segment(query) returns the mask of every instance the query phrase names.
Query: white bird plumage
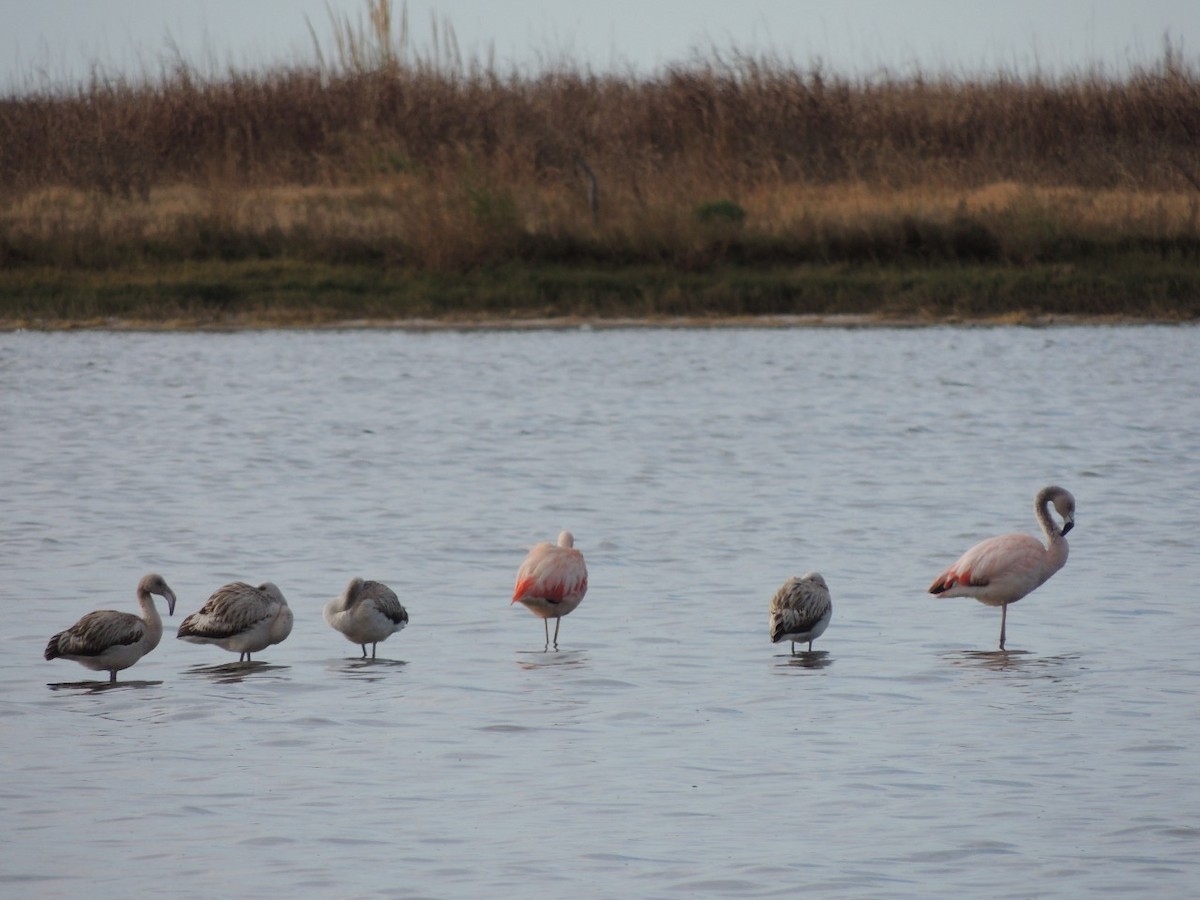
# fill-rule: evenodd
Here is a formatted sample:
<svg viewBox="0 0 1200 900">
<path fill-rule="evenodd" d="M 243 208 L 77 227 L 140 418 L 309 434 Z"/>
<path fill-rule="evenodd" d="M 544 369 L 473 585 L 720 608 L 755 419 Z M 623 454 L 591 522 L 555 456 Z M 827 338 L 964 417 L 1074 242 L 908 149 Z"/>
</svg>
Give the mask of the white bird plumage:
<svg viewBox="0 0 1200 900">
<path fill-rule="evenodd" d="M 582 553 L 574 548 L 574 537 L 570 531 L 562 531 L 556 544 L 545 542 L 539 543 L 528 553 L 517 574 L 512 603 L 520 602 L 536 615 L 543 618 L 546 637 L 546 650 L 551 645 L 547 619 L 556 618 L 556 626 L 553 641 L 556 650 L 560 619 L 577 608 L 586 593 L 588 585 L 588 573 Z"/>
<path fill-rule="evenodd" d="M 102 610 L 89 613 L 69 628 L 52 636 L 43 654 L 46 660 L 61 658 L 73 660 L 92 670 L 110 672 L 109 683 L 116 682 L 116 673 L 133 665 L 159 645 L 163 631 L 163 625 L 152 595 L 162 596 L 167 602 L 169 614 L 173 614 L 176 601 L 175 594 L 160 575 L 152 573 L 142 577 L 137 588 L 137 598 L 142 616 L 114 610 Z"/>
<path fill-rule="evenodd" d="M 327 602 L 323 611 L 326 622 L 352 642 L 362 646 L 362 658 L 366 658 L 366 644 L 371 643 L 371 658 L 376 659 L 376 645 L 402 629 L 408 624 L 409 618 L 407 612 L 393 591 L 385 584 L 356 577 L 351 580 L 340 596 Z"/>
<path fill-rule="evenodd" d="M 824 578 L 817 572 L 809 572 L 802 576 L 790 578 L 779 588 L 770 601 L 769 614 L 770 636 L 773 644 L 785 640 L 791 641 L 793 655 L 796 642 L 807 642 L 811 652 L 812 642 L 824 633 L 832 617 L 832 604 L 830 592 Z"/>
<path fill-rule="evenodd" d="M 287 639 L 293 627 L 293 614 L 280 590 L 275 584 L 268 582 L 255 587 L 240 581 L 225 585 L 214 592 L 199 611 L 188 616 L 182 622 L 177 635 L 179 639 L 198 644 L 214 644 L 228 651 L 239 653 L 239 661 L 250 661 L 250 654 Z"/>
<path fill-rule="evenodd" d="M 937 577 L 929 589 L 930 593 L 946 597 L 971 596 L 984 604 L 1002 606 L 999 650 L 1005 650 L 1007 606 L 1033 591 L 1065 565 L 1069 549 L 1065 536 L 1074 526 L 1075 500 L 1069 491 L 1057 486 L 1046 486 L 1036 495 L 1034 505 L 1037 518 L 1047 542 L 1045 546 L 1034 537 L 1023 533 L 1006 534 L 986 539 L 972 547 Z M 1049 511 L 1051 503 L 1062 518 L 1062 527 L 1057 526 Z"/>
</svg>

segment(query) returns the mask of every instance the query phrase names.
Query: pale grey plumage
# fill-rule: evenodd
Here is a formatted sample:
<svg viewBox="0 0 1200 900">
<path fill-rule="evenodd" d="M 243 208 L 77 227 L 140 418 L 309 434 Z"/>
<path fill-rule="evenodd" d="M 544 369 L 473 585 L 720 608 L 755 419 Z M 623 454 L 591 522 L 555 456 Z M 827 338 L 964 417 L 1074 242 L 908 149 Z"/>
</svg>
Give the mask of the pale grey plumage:
<svg viewBox="0 0 1200 900">
<path fill-rule="evenodd" d="M 160 575 L 152 573 L 142 577 L 137 588 L 137 596 L 142 616 L 113 610 L 102 610 L 89 613 L 72 626 L 50 638 L 44 653 L 45 659 L 63 658 L 75 661 L 90 669 L 110 672 L 110 682 L 116 682 L 116 672 L 131 666 L 158 646 L 164 629 L 152 597 L 155 593 L 167 600 L 169 615 L 174 613 L 176 596 Z"/>
<path fill-rule="evenodd" d="M 323 609 L 324 617 L 328 624 L 352 642 L 362 646 L 362 657 L 366 659 L 366 646 L 369 642 L 372 646 L 371 659 L 376 658 L 376 645 L 391 635 L 403 629 L 409 622 L 408 614 L 393 591 L 383 583 L 357 578 L 351 580 L 340 596 L 328 602 Z"/>
<path fill-rule="evenodd" d="M 779 589 L 770 601 L 769 627 L 772 642 L 777 643 L 783 640 L 791 640 L 793 654 L 796 642 L 808 642 L 808 650 L 812 650 L 812 642 L 824 633 L 832 617 L 832 599 L 827 585 L 821 574 L 810 572 L 802 576 L 789 578 Z"/>
<path fill-rule="evenodd" d="M 212 594 L 201 609 L 185 618 L 179 629 L 177 637 L 188 642 L 214 644 L 232 652 L 239 652 L 239 661 L 250 661 L 250 654 L 283 641 L 290 634 L 293 623 L 293 614 L 279 588 L 270 581 L 254 587 L 241 581 L 225 585 Z"/>
</svg>

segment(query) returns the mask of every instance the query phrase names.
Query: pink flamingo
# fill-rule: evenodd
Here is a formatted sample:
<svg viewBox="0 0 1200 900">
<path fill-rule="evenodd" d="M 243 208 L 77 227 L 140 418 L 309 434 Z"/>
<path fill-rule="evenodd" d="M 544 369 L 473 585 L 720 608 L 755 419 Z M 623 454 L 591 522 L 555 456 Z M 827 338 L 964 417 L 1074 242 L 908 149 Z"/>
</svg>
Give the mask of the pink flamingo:
<svg viewBox="0 0 1200 900">
<path fill-rule="evenodd" d="M 936 579 L 929 589 L 930 593 L 948 597 L 971 596 L 983 603 L 1002 606 L 999 648 L 1004 651 L 1007 605 L 1022 598 L 1045 582 L 1066 563 L 1069 548 L 1064 536 L 1074 527 L 1075 500 L 1069 491 L 1057 486 L 1046 486 L 1035 497 L 1035 512 L 1048 545 L 1044 547 L 1036 538 L 1020 532 L 987 538 L 970 549 Z M 1051 502 L 1064 521 L 1061 529 L 1056 525 L 1049 512 Z"/>
<path fill-rule="evenodd" d="M 574 548 L 574 538 L 570 531 L 563 531 L 558 538 L 557 545 L 546 542 L 539 543 L 528 553 L 517 574 L 512 603 L 521 602 L 536 615 L 543 618 L 546 635 L 546 650 L 550 645 L 548 618 L 555 618 L 554 648 L 558 650 L 557 639 L 561 618 L 578 607 L 588 589 L 587 570 L 582 553 Z"/>
</svg>

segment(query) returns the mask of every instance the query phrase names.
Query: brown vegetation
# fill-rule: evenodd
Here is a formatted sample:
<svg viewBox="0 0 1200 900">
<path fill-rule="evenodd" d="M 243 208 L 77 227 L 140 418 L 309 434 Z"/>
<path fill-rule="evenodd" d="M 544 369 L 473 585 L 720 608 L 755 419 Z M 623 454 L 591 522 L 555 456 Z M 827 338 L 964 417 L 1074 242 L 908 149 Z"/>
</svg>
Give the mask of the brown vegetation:
<svg viewBox="0 0 1200 900">
<path fill-rule="evenodd" d="M 559 70 L 534 74 L 506 73 L 456 57 L 451 33 L 440 36 L 437 53 L 418 56 L 393 31 L 388 0 L 371 0 L 372 28 L 340 23 L 335 62 L 203 78 L 183 63 L 151 84 L 98 75 L 79 88 L 32 90 L 0 99 L 0 267 L 29 271 L 49 267 L 93 272 L 203 262 L 290 261 L 443 276 L 509 265 L 599 267 L 655 266 L 689 274 L 726 266 L 786 269 L 806 265 L 1071 265 L 1130 256 L 1194 266 L 1200 250 L 1200 78 L 1169 45 L 1160 64 L 1115 80 L 1097 74 L 1055 79 L 998 74 L 990 78 L 853 78 L 737 55 L 671 67 L 652 77 Z"/>
</svg>

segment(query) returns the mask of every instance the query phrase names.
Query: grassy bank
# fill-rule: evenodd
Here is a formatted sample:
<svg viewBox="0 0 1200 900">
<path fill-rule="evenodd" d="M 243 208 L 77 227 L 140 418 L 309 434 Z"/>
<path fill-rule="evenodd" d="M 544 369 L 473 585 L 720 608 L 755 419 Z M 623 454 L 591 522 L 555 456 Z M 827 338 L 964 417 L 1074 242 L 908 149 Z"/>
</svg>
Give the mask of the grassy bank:
<svg viewBox="0 0 1200 900">
<path fill-rule="evenodd" d="M 1051 80 L 999 72 L 990 78 L 876 76 L 857 80 L 737 54 L 694 61 L 645 77 L 566 70 L 508 74 L 456 55 L 448 28 L 429 51 L 417 52 L 389 3 L 373 0 L 364 26 L 337 22 L 338 45 L 310 66 L 203 76 L 181 62 L 154 81 L 134 83 L 98 72 L 88 84 L 69 89 L 44 87 L 0 98 L 0 319 L 10 324 L 106 320 L 318 322 L 341 318 L 483 318 L 849 314 L 912 318 L 1078 315 L 1188 320 L 1200 312 L 1200 75 L 1168 44 L 1160 64 L 1114 79 L 1095 73 Z"/>
<path fill-rule="evenodd" d="M 853 317 L 857 321 L 924 323 L 955 321 L 1132 320 L 1174 322 L 1200 319 L 1200 282 L 1194 265 L 1131 254 L 1082 265 L 1041 264 L 999 267 L 986 264 L 931 266 L 813 264 L 793 267 L 730 265 L 699 272 L 637 265 L 608 268 L 516 263 L 481 271 L 456 274 L 393 272 L 365 264 L 322 265 L 300 261 L 202 262 L 100 272 L 87 270 L 29 269 L 0 273 L 5 327 L 53 328 L 123 324 L 143 327 L 312 326 L 344 322 L 392 323 L 438 321 L 446 324 L 523 323 L 561 318 L 713 321 L 731 317 Z"/>
</svg>

